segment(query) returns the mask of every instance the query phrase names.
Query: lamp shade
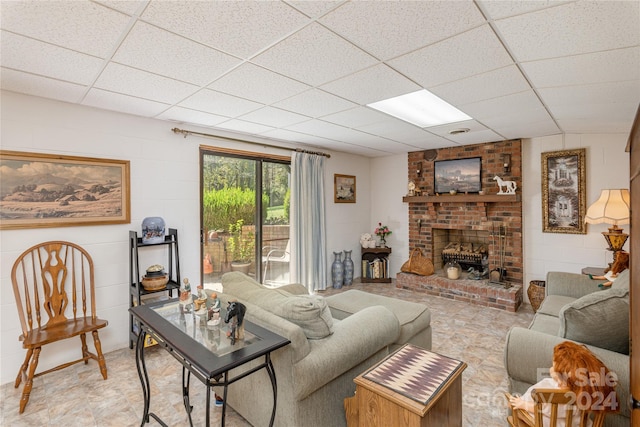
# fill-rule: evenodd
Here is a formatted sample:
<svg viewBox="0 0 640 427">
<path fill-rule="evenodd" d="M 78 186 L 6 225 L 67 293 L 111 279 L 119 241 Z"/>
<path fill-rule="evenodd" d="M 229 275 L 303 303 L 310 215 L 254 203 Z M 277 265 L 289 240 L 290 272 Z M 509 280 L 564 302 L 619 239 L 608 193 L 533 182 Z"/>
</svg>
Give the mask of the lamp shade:
<svg viewBox="0 0 640 427">
<path fill-rule="evenodd" d="M 616 225 L 630 224 L 630 195 L 628 189 L 607 189 L 602 191 L 599 199 L 588 208 L 585 218 L 585 223 L 595 224 L 604 223 Z"/>
</svg>

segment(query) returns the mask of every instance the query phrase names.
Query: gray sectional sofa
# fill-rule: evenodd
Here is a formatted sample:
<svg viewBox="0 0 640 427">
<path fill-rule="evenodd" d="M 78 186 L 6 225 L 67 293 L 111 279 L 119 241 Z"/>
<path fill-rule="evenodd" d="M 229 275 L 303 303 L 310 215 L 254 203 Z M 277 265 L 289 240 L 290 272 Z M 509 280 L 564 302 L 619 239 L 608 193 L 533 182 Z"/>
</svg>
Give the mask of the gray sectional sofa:
<svg viewBox="0 0 640 427">
<path fill-rule="evenodd" d="M 246 319 L 290 339 L 291 344 L 274 352 L 272 358 L 277 379 L 278 398 L 275 425 L 288 427 L 309 426 L 345 426 L 346 422 L 343 399 L 353 395 L 355 390 L 354 378 L 379 361 L 400 345 L 409 342 L 427 349 L 431 348 L 430 311 L 423 305 L 352 290 L 324 298 L 317 295 L 310 295 L 302 285 L 289 285 L 278 288 L 267 288 L 242 273 L 232 272 L 224 275 L 222 279 L 223 292 L 219 296 L 224 306 L 233 299 L 247 306 Z M 256 427 L 268 425 L 273 403 L 271 384 L 265 371 L 261 370 L 229 386 L 227 403 Z M 242 366 L 231 372 L 231 377 L 250 369 L 263 360 Z"/>
<path fill-rule="evenodd" d="M 507 334 L 504 358 L 512 392 L 523 393 L 539 380 L 539 372 L 552 366 L 552 355 L 554 346 L 562 341 L 569 340 L 584 344 L 604 362 L 606 366 L 618 375 L 619 383 L 617 390 L 620 406 L 620 413 L 608 415 L 605 421 L 605 427 L 626 427 L 630 425 L 629 394 L 629 269 L 621 273 L 610 289 L 602 290 L 597 285 L 603 281 L 592 280 L 586 275 L 558 272 L 549 272 L 546 281 L 546 296 L 528 328 L 515 327 Z"/>
</svg>

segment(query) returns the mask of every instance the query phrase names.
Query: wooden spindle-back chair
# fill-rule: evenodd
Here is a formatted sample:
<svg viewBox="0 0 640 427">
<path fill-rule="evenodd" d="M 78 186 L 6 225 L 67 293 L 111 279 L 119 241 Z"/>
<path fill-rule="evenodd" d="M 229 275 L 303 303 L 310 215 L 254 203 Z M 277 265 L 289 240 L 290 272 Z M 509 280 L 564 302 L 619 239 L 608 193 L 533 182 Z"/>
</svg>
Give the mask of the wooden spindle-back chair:
<svg viewBox="0 0 640 427">
<path fill-rule="evenodd" d="M 25 380 L 20 403 L 20 413 L 23 413 L 28 402 L 33 383 L 35 377 L 59 370 L 80 362 L 88 363 L 89 359 L 97 360 L 103 378 L 107 380 L 107 367 L 102 353 L 98 330 L 107 326 L 108 321 L 97 318 L 96 309 L 93 262 L 89 254 L 78 245 L 63 241 L 50 241 L 33 246 L 22 253 L 14 263 L 11 275 L 16 302 L 22 330 L 20 338 L 27 353 L 14 384 L 16 388 Z M 42 372 L 35 373 L 43 345 L 80 335 L 82 358 L 68 362 Z M 89 352 L 86 341 L 86 335 L 89 331 L 93 337 L 96 354 Z"/>
<path fill-rule="evenodd" d="M 606 412 L 600 411 L 578 410 L 575 406 L 577 402 L 575 393 L 569 390 L 549 389 L 534 389 L 531 394 L 535 404 L 534 415 L 522 410 L 514 410 L 514 414 L 508 417 L 509 424 L 514 427 L 543 427 L 544 414 L 543 411 L 544 404 L 551 404 L 550 411 L 547 412 L 549 420 L 549 427 L 559 427 L 560 425 L 568 427 L 572 426 L 575 418 L 579 418 L 579 427 L 587 427 L 590 414 L 593 414 L 591 427 L 603 427 Z M 565 410 L 565 416 L 564 423 L 558 424 L 559 408 L 560 404 Z"/>
</svg>

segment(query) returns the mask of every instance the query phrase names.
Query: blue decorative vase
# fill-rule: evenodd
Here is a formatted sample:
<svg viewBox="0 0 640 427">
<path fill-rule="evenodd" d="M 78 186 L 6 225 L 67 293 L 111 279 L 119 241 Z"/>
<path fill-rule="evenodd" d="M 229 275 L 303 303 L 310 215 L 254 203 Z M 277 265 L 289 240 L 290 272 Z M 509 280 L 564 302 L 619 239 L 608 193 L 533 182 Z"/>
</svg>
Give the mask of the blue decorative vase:
<svg viewBox="0 0 640 427">
<path fill-rule="evenodd" d="M 333 261 L 331 270 L 332 278 L 332 286 L 337 289 L 341 288 L 343 284 L 344 278 L 344 268 L 342 260 L 342 252 L 333 252 L 335 257 L 334 261 Z"/>
<path fill-rule="evenodd" d="M 165 238 L 165 221 L 160 217 L 148 217 L 143 219 L 142 226 L 142 242 L 146 244 L 160 243 L 164 242 Z"/>
<path fill-rule="evenodd" d="M 349 251 L 345 250 L 344 252 L 345 258 L 343 262 L 344 276 L 344 285 L 351 285 L 353 281 L 354 271 L 354 263 L 351 257 L 352 252 L 350 249 Z"/>
</svg>

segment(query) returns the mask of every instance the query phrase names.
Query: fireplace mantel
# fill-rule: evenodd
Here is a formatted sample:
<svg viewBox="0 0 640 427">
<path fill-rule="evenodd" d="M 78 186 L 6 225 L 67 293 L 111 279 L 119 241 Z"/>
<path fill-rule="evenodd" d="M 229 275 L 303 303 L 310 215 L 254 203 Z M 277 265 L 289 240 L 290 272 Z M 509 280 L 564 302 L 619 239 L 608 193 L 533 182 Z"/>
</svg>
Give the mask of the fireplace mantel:
<svg viewBox="0 0 640 427">
<path fill-rule="evenodd" d="M 494 194 L 490 195 L 468 194 L 445 195 L 425 196 L 403 196 L 403 202 L 408 203 L 426 203 L 430 204 L 437 203 L 491 203 L 514 202 L 519 202 L 521 199 L 520 194 L 502 195 Z"/>
</svg>

